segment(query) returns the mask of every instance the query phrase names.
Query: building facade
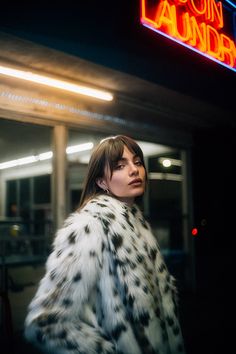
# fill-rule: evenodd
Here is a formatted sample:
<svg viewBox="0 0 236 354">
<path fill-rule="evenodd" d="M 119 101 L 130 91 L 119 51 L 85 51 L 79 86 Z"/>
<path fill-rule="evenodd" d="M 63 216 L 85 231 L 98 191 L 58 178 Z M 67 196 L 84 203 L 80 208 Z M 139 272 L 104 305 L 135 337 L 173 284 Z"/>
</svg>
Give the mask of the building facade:
<svg viewBox="0 0 236 354">
<path fill-rule="evenodd" d="M 89 36 L 85 36 L 86 20 L 82 24 L 84 31 L 71 34 L 71 45 L 63 36 L 58 40 L 63 31 L 58 26 L 58 34 L 51 37 L 45 33 L 38 36 L 37 32 L 5 27 L 0 33 L 0 218 L 2 252 L 2 264 L 11 275 L 14 287 L 17 272 L 28 274 L 29 284 L 38 273 L 48 254 L 55 231 L 70 212 L 75 210 L 78 204 L 87 164 L 93 146 L 107 135 L 128 134 L 138 141 L 144 152 L 149 180 L 147 192 L 141 202 L 141 207 L 150 221 L 170 268 L 183 288 L 194 289 L 196 285 L 194 233 L 198 232 L 196 225 L 207 223 L 200 209 L 201 201 L 195 206 L 193 195 L 193 153 L 201 143 L 201 133 L 204 137 L 215 130 L 235 128 L 231 86 L 235 77 L 234 71 L 192 53 L 187 49 L 170 45 L 169 39 L 157 37 L 140 23 L 140 7 L 144 2 L 137 3 L 132 6 L 122 4 L 117 10 L 113 28 L 111 18 L 100 26 L 97 34 L 94 22 Z M 82 86 L 104 94 L 105 99 L 89 96 L 80 90 Z M 207 153 L 207 138 L 202 142 L 201 154 Z M 25 297 L 22 314 L 28 301 L 30 294 Z M 83 5 L 79 16 L 83 17 Z M 204 178 L 199 170 L 199 179 Z M 202 192 L 200 184 L 197 191 Z M 117 26 L 123 27 L 118 32 Z M 23 324 L 20 318 L 19 327 Z"/>
</svg>

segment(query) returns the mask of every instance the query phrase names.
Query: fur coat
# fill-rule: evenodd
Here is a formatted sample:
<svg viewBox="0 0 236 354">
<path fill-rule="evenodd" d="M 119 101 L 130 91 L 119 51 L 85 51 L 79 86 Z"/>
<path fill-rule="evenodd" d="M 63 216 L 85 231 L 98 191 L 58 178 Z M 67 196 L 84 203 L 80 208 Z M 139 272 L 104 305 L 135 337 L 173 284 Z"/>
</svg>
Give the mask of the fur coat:
<svg viewBox="0 0 236 354">
<path fill-rule="evenodd" d="M 168 271 L 155 238 L 152 233 L 149 225 L 146 221 L 137 205 L 130 207 L 125 203 L 106 195 L 100 195 L 91 200 L 78 212 L 71 214 L 57 233 L 53 245 L 53 249 L 47 260 L 45 275 L 41 281 L 35 296 L 30 304 L 25 322 L 25 332 L 26 338 L 40 348 L 42 352 L 60 354 L 158 354 L 176 354 L 184 351 L 176 301 L 176 291 L 174 280 Z"/>
</svg>

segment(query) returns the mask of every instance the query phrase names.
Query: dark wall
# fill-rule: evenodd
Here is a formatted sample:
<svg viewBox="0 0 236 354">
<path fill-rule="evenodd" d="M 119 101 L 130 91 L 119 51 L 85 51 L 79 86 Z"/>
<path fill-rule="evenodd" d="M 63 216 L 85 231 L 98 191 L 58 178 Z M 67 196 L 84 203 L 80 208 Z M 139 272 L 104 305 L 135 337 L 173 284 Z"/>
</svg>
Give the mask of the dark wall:
<svg viewBox="0 0 236 354">
<path fill-rule="evenodd" d="M 191 323 L 191 333 L 187 332 L 188 345 L 191 353 L 216 353 L 220 352 L 225 353 L 232 347 L 232 324 L 230 320 L 234 302 L 233 291 L 233 285 L 235 276 L 234 269 L 235 249 L 234 245 L 235 241 L 235 180 L 233 171 L 235 158 L 235 129 L 226 126 L 225 128 L 196 132 L 195 137 L 195 145 L 193 151 L 193 190 L 195 223 L 199 230 L 199 234 L 195 237 L 197 289 L 194 299 L 187 307 L 191 315 L 186 314 L 187 324 Z"/>
<path fill-rule="evenodd" d="M 195 220 L 200 232 L 198 240 L 199 244 L 202 248 L 202 252 L 207 253 L 213 249 L 217 252 L 223 252 L 231 249 L 233 245 L 233 240 L 234 200 L 233 194 L 235 187 L 233 177 L 233 173 L 235 157 L 235 129 L 227 127 L 211 129 L 195 132 L 193 154 L 193 190 L 195 205 Z"/>
<path fill-rule="evenodd" d="M 235 228 L 234 230 L 235 216 L 234 198 L 235 190 L 234 170 L 235 152 L 235 129 L 225 127 L 220 129 L 213 129 L 199 132 L 195 134 L 195 146 L 193 150 L 193 190 L 195 223 L 199 230 L 199 235 L 195 238 L 196 252 L 196 257 L 198 276 L 198 286 L 203 288 L 212 285 L 219 292 L 224 292 L 226 288 L 219 286 L 219 282 L 228 278 L 233 265 L 232 260 L 234 252 L 234 240 Z"/>
</svg>

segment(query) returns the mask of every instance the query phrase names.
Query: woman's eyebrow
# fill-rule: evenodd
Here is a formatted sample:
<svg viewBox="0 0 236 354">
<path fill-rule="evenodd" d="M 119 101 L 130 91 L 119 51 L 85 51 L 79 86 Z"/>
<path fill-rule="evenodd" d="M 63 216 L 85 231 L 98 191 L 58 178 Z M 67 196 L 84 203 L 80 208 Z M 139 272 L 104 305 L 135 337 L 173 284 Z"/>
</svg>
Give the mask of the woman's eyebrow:
<svg viewBox="0 0 236 354">
<path fill-rule="evenodd" d="M 123 157 L 121 157 L 121 158 L 116 161 L 119 162 L 123 162 L 127 161 L 127 158 Z"/>
<path fill-rule="evenodd" d="M 118 162 L 121 161 L 125 162 L 129 160 L 128 159 L 124 157 L 120 157 L 122 158 L 118 159 Z M 141 158 L 136 154 L 134 155 L 133 155 L 132 159 L 135 160 L 137 158 Z"/>
</svg>

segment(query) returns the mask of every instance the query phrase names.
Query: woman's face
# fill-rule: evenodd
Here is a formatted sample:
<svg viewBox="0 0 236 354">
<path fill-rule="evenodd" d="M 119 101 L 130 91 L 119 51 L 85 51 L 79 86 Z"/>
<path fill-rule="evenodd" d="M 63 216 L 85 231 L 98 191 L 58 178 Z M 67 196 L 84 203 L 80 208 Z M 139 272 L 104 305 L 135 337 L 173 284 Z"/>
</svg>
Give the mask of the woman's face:
<svg viewBox="0 0 236 354">
<path fill-rule="evenodd" d="M 99 182 L 101 183 L 100 187 L 104 189 L 108 189 L 110 193 L 115 196 L 120 200 L 130 205 L 134 202 L 135 197 L 137 197 L 143 194 L 145 190 L 146 178 L 146 174 L 145 169 L 142 163 L 140 158 L 129 151 L 125 145 L 121 160 L 118 161 L 111 178 L 111 171 L 108 169 L 105 174 L 105 177 Z"/>
</svg>

